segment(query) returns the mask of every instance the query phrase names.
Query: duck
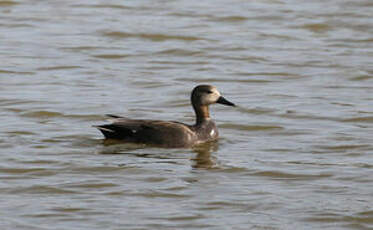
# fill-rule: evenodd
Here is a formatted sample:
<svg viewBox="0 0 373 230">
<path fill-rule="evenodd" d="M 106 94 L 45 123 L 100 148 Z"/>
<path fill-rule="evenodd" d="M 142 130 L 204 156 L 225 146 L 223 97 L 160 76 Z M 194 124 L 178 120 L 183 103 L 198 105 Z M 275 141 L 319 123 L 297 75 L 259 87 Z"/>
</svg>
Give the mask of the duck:
<svg viewBox="0 0 373 230">
<path fill-rule="evenodd" d="M 141 119 L 132 119 L 125 117 L 108 114 L 106 115 L 111 118 L 112 123 L 103 125 L 93 126 L 96 128 L 104 135 L 105 139 L 111 139 L 120 140 L 127 143 L 134 143 L 169 148 L 189 148 L 199 144 L 217 140 L 219 136 L 218 130 L 213 120 L 211 119 L 209 111 L 209 106 L 216 103 L 234 107 L 236 105 L 223 97 L 217 89 L 217 88 L 211 85 L 198 85 L 192 90 L 191 97 L 191 103 L 195 113 L 195 123 L 191 125 L 176 121 L 149 120 Z"/>
</svg>

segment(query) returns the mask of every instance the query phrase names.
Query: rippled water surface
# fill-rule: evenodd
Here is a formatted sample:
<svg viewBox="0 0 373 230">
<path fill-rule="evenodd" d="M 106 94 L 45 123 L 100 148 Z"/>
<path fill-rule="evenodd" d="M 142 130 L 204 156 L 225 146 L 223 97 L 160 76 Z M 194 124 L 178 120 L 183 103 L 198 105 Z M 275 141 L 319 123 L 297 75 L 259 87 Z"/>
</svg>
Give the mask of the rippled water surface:
<svg viewBox="0 0 373 230">
<path fill-rule="evenodd" d="M 371 0 L 298 1 L 294 0 L 220 1 L 126 1 L 74 0 L 68 1 L 24 0 L 0 0 L 0 206 L 0 229 L 274 229 L 373 229 L 373 20 L 373 5 Z M 237 109 L 214 104 L 211 109 L 221 135 L 219 141 L 189 149 L 163 149 L 120 143 L 104 143 L 101 134 L 90 125 L 104 124 L 106 112 L 130 117 L 175 120 L 192 123 L 194 116 L 189 101 L 190 90 L 196 85 L 203 83 L 216 85 L 226 98 L 239 105 Z"/>
</svg>

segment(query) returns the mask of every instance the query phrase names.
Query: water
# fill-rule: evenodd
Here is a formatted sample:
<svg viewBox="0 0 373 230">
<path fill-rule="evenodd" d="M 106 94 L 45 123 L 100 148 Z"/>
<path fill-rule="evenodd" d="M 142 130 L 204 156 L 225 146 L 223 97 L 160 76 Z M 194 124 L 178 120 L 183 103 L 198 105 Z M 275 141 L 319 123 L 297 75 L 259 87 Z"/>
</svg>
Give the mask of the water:
<svg viewBox="0 0 373 230">
<path fill-rule="evenodd" d="M 0 229 L 269 229 L 373 229 L 373 157 L 373 125 L 373 37 L 372 4 L 370 0 L 297 1 L 293 0 L 221 1 L 71 1 L 0 1 L 0 142 Z M 200 82 L 216 85 L 225 97 L 240 106 L 235 109 L 218 105 L 211 108 L 221 135 L 220 141 L 190 149 L 163 149 L 127 144 L 105 144 L 100 133 L 90 126 L 104 123 L 104 114 L 109 113 L 141 118 L 177 120 L 192 123 L 194 118 L 189 101 L 190 90 Z"/>
</svg>

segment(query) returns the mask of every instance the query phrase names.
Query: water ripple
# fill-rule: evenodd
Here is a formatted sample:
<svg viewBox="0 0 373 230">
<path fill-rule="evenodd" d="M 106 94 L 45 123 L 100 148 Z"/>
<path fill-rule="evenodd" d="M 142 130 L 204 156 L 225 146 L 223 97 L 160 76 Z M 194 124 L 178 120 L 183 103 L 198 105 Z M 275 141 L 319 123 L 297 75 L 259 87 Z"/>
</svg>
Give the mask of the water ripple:
<svg viewBox="0 0 373 230">
<path fill-rule="evenodd" d="M 272 179 L 281 179 L 300 180 L 316 180 L 331 177 L 334 175 L 332 174 L 315 174 L 317 175 L 311 174 L 296 174 L 283 172 L 277 171 L 262 171 L 258 172 L 252 173 L 252 175 L 264 177 L 268 177 Z"/>
<path fill-rule="evenodd" d="M 109 37 L 117 39 L 128 38 L 138 38 L 150 40 L 156 42 L 161 42 L 169 40 L 194 41 L 201 40 L 206 40 L 206 39 L 199 37 L 190 36 L 172 35 L 153 33 L 155 34 L 149 33 L 131 33 L 125 32 L 113 31 L 111 32 L 104 32 L 103 35 Z"/>
<path fill-rule="evenodd" d="M 126 1 L 22 1 L 0 0 L 0 52 L 2 59 L 0 66 L 0 190 L 1 202 L 0 229 L 7 229 L 167 229 L 248 229 L 372 229 L 372 137 L 372 39 L 371 0 L 347 1 L 280 1 L 276 0 L 254 1 L 228 0 L 210 1 Z M 106 141 L 92 125 L 103 122 L 103 114 L 110 112 L 136 118 L 163 119 L 194 122 L 194 115 L 188 95 L 196 84 L 213 84 L 239 106 L 233 108 L 217 105 L 212 107 L 212 114 L 219 130 L 220 140 L 190 149 L 162 149 L 149 146 Z"/>
</svg>

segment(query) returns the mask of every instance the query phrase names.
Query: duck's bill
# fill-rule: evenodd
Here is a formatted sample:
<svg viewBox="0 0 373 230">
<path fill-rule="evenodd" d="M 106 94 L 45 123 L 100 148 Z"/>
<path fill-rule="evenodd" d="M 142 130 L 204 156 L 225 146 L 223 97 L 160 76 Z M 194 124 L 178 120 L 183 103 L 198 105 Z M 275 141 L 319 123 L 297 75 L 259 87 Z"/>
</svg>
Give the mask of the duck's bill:
<svg viewBox="0 0 373 230">
<path fill-rule="evenodd" d="M 220 96 L 216 103 L 222 104 L 230 106 L 235 106 L 235 104 L 225 99 L 224 97 Z"/>
</svg>

